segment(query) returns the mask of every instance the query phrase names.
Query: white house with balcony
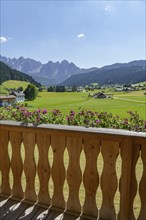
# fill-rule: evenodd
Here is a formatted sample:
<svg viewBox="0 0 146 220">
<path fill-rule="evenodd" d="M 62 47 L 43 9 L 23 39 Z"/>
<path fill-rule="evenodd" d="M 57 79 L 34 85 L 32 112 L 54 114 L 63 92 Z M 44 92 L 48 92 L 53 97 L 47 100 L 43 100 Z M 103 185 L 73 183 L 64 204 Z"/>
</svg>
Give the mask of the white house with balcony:
<svg viewBox="0 0 146 220">
<path fill-rule="evenodd" d="M 16 99 L 16 102 L 24 102 L 25 100 L 25 96 L 23 92 L 17 92 L 13 91 L 10 95 L 14 95 Z"/>
</svg>

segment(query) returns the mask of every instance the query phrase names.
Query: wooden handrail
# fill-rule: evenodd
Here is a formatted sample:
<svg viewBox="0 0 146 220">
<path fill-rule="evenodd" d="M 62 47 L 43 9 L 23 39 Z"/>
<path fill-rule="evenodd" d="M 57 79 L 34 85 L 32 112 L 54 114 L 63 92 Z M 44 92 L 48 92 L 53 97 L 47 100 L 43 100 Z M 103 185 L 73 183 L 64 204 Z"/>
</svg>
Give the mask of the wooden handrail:
<svg viewBox="0 0 146 220">
<path fill-rule="evenodd" d="M 68 212 L 75 213 L 78 215 L 88 216 L 94 219 L 98 218 L 108 220 L 131 220 L 136 219 L 133 210 L 134 199 L 138 192 L 141 202 L 139 215 L 137 219 L 142 220 L 146 220 L 146 133 L 139 133 L 113 129 L 104 129 L 77 127 L 73 126 L 53 125 L 41 125 L 34 127 L 30 124 L 26 126 L 16 122 L 6 121 L 1 121 L 0 126 L 0 168 L 1 178 L 0 193 L 4 195 L 12 196 L 18 199 L 24 199 L 34 203 L 38 202 L 46 206 Z M 143 165 L 142 177 L 140 180 L 139 189 L 135 173 L 137 161 L 140 157 Z M 116 166 L 116 160 L 120 154 L 121 160 L 121 174 L 120 181 L 117 180 Z M 102 193 L 102 204 L 100 209 L 97 208 L 97 202 L 96 192 L 100 186 Z M 115 212 L 114 197 L 118 189 L 120 193 L 119 204 L 119 213 Z M 99 153 L 103 158 L 103 170 L 100 177 L 97 167 Z M 85 190 L 85 196 L 82 207 L 79 195 L 81 182 Z M 80 158 L 81 152 L 84 152 L 85 158 L 85 168 L 82 173 L 80 163 Z M 49 193 L 48 184 L 51 177 L 54 187 L 52 199 Z M 23 193 L 21 178 L 24 171 L 26 179 L 26 188 Z M 69 163 L 66 171 L 64 161 L 64 151 L 67 150 Z M 53 166 L 50 165 L 48 153 L 50 148 L 53 150 Z M 64 183 L 66 180 L 68 184 L 68 197 L 65 203 L 65 196 Z M 36 174 L 38 175 L 39 183 L 39 193 L 36 192 L 35 181 Z M 11 168 L 13 176 L 13 185 L 11 190 L 10 184 L 9 173 Z M 36 165 L 34 151 L 37 147 L 39 156 L 38 161 Z M 25 158 L 23 163 L 21 152 L 22 143 L 25 150 Z M 10 159 L 8 148 L 11 144 L 12 152 L 12 156 Z"/>
</svg>

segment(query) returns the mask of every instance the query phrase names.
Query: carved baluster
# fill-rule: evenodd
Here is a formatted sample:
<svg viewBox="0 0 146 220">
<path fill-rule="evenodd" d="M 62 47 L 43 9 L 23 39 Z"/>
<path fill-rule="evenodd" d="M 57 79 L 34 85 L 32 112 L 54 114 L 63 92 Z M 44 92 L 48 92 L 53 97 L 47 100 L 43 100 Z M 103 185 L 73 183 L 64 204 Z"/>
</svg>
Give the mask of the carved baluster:
<svg viewBox="0 0 146 220">
<path fill-rule="evenodd" d="M 140 182 L 139 190 L 141 202 L 141 209 L 140 214 L 138 218 L 140 220 L 144 220 L 146 217 L 146 146 L 143 142 L 143 145 L 141 147 L 141 156 L 143 163 L 143 174 L 142 178 Z"/>
<path fill-rule="evenodd" d="M 0 135 L 0 166 L 2 178 L 1 191 L 2 194 L 11 195 L 11 190 L 9 182 L 9 177 L 10 165 L 10 161 L 8 153 L 9 134 L 10 133 L 6 130 L 2 130 L 1 128 Z"/>
<path fill-rule="evenodd" d="M 2 172 L 1 174 L 2 166 L 2 146 L 1 133 L 0 135 L 0 192 L 1 194 L 1 189 L 2 181 L 1 183 L 2 179 Z"/>
<path fill-rule="evenodd" d="M 73 212 L 80 213 L 81 211 L 81 207 L 79 199 L 79 188 L 81 183 L 82 177 L 79 160 L 80 160 L 80 156 L 82 148 L 82 139 L 78 137 L 67 137 L 67 148 L 69 156 L 69 164 L 67 172 L 67 180 L 69 188 L 69 195 L 67 203 L 67 210 Z"/>
<path fill-rule="evenodd" d="M 29 132 L 29 131 L 27 132 L 23 132 L 23 140 L 25 151 L 24 171 L 25 172 L 26 180 L 25 200 L 34 201 L 36 201 L 36 194 L 34 185 L 36 172 L 36 166 L 34 158 L 35 139 L 35 133 Z"/>
<path fill-rule="evenodd" d="M 114 204 L 114 196 L 117 189 L 117 177 L 115 168 L 116 162 L 119 152 L 119 144 L 118 142 L 108 141 L 101 141 L 101 152 L 103 157 L 104 163 L 103 172 L 101 176 L 101 188 L 103 195 L 103 199 L 101 208 L 100 213 L 100 218 L 111 220 L 116 219 L 116 216 Z"/>
<path fill-rule="evenodd" d="M 136 194 L 137 190 L 137 182 L 135 174 L 135 171 L 136 163 L 138 159 L 139 155 L 139 151 L 140 149 L 138 145 L 133 144 L 132 139 L 130 138 L 124 138 L 121 145 L 121 149 L 122 167 L 120 183 L 120 188 L 119 186 L 120 194 L 120 211 L 118 217 L 119 220 L 123 220 L 135 219 L 133 211 L 133 204 L 134 198 Z"/>
<path fill-rule="evenodd" d="M 130 209 L 129 216 L 128 220 L 131 219 L 129 220 L 135 219 L 134 213 L 133 210 L 134 199 L 136 195 L 138 189 L 137 185 L 138 187 L 138 183 L 137 182 L 135 168 L 136 170 L 136 164 L 138 160 L 140 152 L 140 145 L 134 144 L 133 142 L 132 149 L 132 157 L 131 172 L 131 183 L 129 183 L 130 185 Z"/>
<path fill-rule="evenodd" d="M 38 173 L 40 185 L 40 189 L 38 195 L 38 202 L 42 204 L 47 205 L 49 207 L 51 202 L 48 190 L 48 183 L 50 175 L 50 168 L 48 160 L 48 152 L 50 145 L 50 136 L 42 133 L 37 133 L 37 135 L 36 137 L 39 154 L 38 169 Z"/>
<path fill-rule="evenodd" d="M 21 145 L 22 139 L 21 132 L 10 131 L 10 140 L 12 147 L 12 157 L 11 164 L 12 170 L 14 181 L 13 187 L 12 189 L 12 193 L 13 197 L 19 198 L 23 198 L 24 194 L 22 188 L 21 182 L 22 170 L 23 172 L 22 160 L 20 151 L 21 149 Z"/>
<path fill-rule="evenodd" d="M 122 219 L 129 220 L 129 214 L 130 206 L 129 208 L 130 200 L 130 195 L 129 197 L 131 178 L 131 172 L 132 154 L 132 141 L 131 139 L 127 139 L 125 138 L 122 142 L 121 146 L 121 150 L 122 166 L 121 175 L 119 191 L 120 189 L 120 211 L 118 217 L 119 220 L 124 220 Z"/>
<path fill-rule="evenodd" d="M 65 169 L 63 160 L 63 156 L 65 148 L 65 136 L 58 136 L 52 135 L 51 138 L 51 144 L 53 151 L 53 155 L 54 161 L 53 159 L 52 174 L 52 178 L 54 185 L 54 193 L 52 199 L 52 206 L 54 207 L 58 207 L 56 208 L 65 210 L 65 202 L 63 192 L 63 187 L 65 179 Z"/>
<path fill-rule="evenodd" d="M 86 158 L 86 164 L 84 173 L 83 177 L 83 181 L 85 189 L 86 194 L 85 195 L 85 201 L 83 207 L 83 215 L 91 216 L 97 219 L 98 215 L 98 211 L 96 203 L 96 191 L 99 184 L 99 176 L 97 170 L 97 157 L 100 151 L 100 141 L 96 139 L 95 139 L 87 138 L 89 139 L 84 139 L 84 150 Z"/>
</svg>

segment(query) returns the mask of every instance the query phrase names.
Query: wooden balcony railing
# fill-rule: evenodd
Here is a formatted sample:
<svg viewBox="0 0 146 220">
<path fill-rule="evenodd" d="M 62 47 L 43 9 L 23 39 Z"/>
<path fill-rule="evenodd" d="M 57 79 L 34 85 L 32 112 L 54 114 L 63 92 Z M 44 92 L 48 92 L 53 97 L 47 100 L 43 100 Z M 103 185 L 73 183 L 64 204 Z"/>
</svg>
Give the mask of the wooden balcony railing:
<svg viewBox="0 0 146 220">
<path fill-rule="evenodd" d="M 142 220 L 146 220 L 146 134 L 113 129 L 101 129 L 54 125 L 41 125 L 34 127 L 31 125 L 23 126 L 16 122 L 1 121 L 0 128 L 0 177 L 1 175 L 0 191 L 1 195 L 13 196 L 18 199 L 24 199 L 31 202 L 42 204 L 47 207 L 56 208 L 65 212 L 74 213 L 78 216 L 87 216 L 92 219 L 119 220 L 132 220 L 137 219 Z M 137 194 L 139 199 L 139 212 L 136 218 L 134 210 L 135 200 Z M 141 164 L 140 172 L 142 172 L 138 181 L 137 164 L 139 160 Z M 103 161 L 103 169 L 101 173 L 99 171 L 99 155 Z M 49 182 L 51 178 L 53 188 L 52 197 L 50 194 Z M 53 153 L 52 166 L 49 154 L 51 148 Z M 24 190 L 23 188 L 22 173 L 25 178 L 26 185 Z M 36 147 L 38 152 L 38 162 L 36 162 L 35 153 Z M 65 165 L 64 151 L 68 160 L 68 165 Z M 117 161 L 119 161 L 119 167 L 120 173 L 117 172 Z M 80 197 L 81 191 L 83 187 L 83 198 Z M 101 193 L 101 197 L 97 197 L 99 189 Z M 101 200 L 101 206 L 97 205 L 99 200 Z M 10 156 L 9 145 L 11 148 L 12 153 Z M 81 169 L 83 163 L 85 164 L 84 169 Z M 38 182 L 35 181 L 37 174 Z M 116 200 L 115 198 L 116 193 L 118 195 Z M 67 184 L 67 189 L 63 186 Z M 83 162 L 81 159 L 83 156 Z"/>
</svg>

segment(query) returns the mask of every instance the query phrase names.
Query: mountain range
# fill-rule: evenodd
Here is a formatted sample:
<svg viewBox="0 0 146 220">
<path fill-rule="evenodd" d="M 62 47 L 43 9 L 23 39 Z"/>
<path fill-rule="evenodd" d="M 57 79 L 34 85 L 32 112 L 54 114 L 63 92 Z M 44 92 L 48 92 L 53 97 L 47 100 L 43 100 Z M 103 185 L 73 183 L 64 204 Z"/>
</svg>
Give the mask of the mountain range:
<svg viewBox="0 0 146 220">
<path fill-rule="evenodd" d="M 134 61 L 127 63 L 123 64 L 119 64 L 119 63 L 107 66 L 105 66 L 97 70 L 93 71 L 92 71 L 89 73 L 82 74 L 76 75 L 73 76 L 61 83 L 60 85 L 69 86 L 74 86 L 72 85 L 81 86 L 85 86 L 95 82 L 101 84 L 99 85 L 103 85 L 128 84 L 133 84 L 141 82 L 146 81 L 146 62 L 145 60 L 142 60 L 138 61 Z"/>
<path fill-rule="evenodd" d="M 0 55 L 0 61 L 4 62 L 6 64 L 13 69 L 15 69 L 22 72 L 27 74 L 33 77 L 34 79 L 35 80 L 43 85 L 56 85 L 67 79 L 71 76 L 75 74 L 79 74 L 88 72 L 98 69 L 96 68 L 83 69 L 78 67 L 73 63 L 71 62 L 70 64 L 68 61 L 64 60 L 61 62 L 56 62 L 48 61 L 48 63 L 44 64 L 43 64 L 39 61 L 38 61 L 28 58 L 21 57 L 17 59 L 15 58 L 8 58 Z"/>
<path fill-rule="evenodd" d="M 21 57 L 17 59 L 15 58 L 11 59 L 0 55 L 0 60 L 12 68 L 32 76 L 33 79 L 40 83 L 44 85 L 55 85 L 74 86 L 72 85 L 80 86 L 84 86 L 93 82 L 96 82 L 102 85 L 115 84 L 137 83 L 139 82 L 146 81 L 146 60 L 142 60 L 134 61 L 127 63 L 117 63 L 99 68 L 96 67 L 85 69 L 77 67 L 74 63 L 64 60 L 61 62 L 55 62 L 49 61 L 43 65 L 40 61 L 38 61 L 28 58 Z"/>
</svg>

